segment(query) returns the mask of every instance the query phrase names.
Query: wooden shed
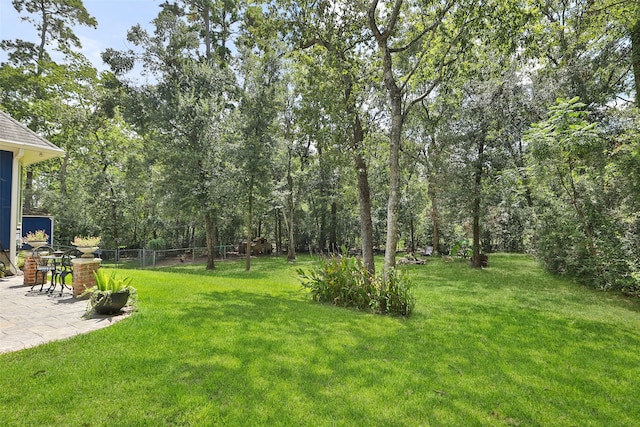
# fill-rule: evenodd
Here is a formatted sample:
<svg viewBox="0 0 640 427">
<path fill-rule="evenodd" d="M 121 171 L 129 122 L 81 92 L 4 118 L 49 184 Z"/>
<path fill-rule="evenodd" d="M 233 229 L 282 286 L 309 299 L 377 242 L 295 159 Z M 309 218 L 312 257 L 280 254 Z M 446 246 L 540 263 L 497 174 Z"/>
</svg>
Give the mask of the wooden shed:
<svg viewBox="0 0 640 427">
<path fill-rule="evenodd" d="M 259 237 L 252 240 L 251 245 L 251 255 L 267 254 L 271 254 L 273 250 L 273 246 L 269 243 L 267 239 L 262 237 Z M 247 239 L 243 239 L 239 244 L 238 252 L 241 254 L 246 254 Z"/>
</svg>

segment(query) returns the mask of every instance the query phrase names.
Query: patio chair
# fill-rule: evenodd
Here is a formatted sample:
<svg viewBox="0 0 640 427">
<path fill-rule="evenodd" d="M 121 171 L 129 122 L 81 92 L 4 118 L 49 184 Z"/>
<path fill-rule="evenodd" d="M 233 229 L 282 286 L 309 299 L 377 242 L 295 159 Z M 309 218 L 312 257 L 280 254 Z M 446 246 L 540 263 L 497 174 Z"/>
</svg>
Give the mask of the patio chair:
<svg viewBox="0 0 640 427">
<path fill-rule="evenodd" d="M 68 275 L 73 276 L 73 267 L 72 260 L 77 256 L 78 252 L 75 248 L 64 253 L 63 252 L 60 262 L 53 273 L 52 282 L 53 289 L 55 289 L 56 283 L 59 282 L 61 290 L 60 291 L 60 297 L 63 294 L 64 288 L 71 289 L 65 282 Z"/>
<path fill-rule="evenodd" d="M 31 292 L 33 288 L 39 284 L 41 285 L 40 292 L 42 291 L 45 283 L 46 283 L 49 272 L 55 271 L 55 266 L 52 264 L 50 264 L 50 259 L 44 257 L 53 255 L 53 249 L 48 246 L 43 246 L 38 248 L 33 251 L 33 257 L 36 263 L 35 282 L 31 288 Z M 41 282 L 38 280 L 41 275 Z"/>
</svg>

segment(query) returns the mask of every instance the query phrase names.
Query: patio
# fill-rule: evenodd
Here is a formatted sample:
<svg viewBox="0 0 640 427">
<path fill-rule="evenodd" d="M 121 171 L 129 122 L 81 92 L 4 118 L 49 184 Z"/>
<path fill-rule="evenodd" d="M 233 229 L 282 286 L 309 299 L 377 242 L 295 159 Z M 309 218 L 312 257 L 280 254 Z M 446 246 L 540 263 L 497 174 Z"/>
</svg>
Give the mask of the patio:
<svg viewBox="0 0 640 427">
<path fill-rule="evenodd" d="M 86 300 L 79 300 L 73 297 L 70 291 L 65 291 L 61 297 L 57 291 L 52 295 L 42 292 L 29 292 L 31 285 L 23 285 L 23 276 L 14 276 L 0 279 L 0 353 L 15 351 L 39 345 L 51 341 L 63 339 L 109 326 L 114 323 L 127 317 L 127 314 L 112 316 L 95 315 L 89 318 L 83 318 L 86 307 Z"/>
</svg>

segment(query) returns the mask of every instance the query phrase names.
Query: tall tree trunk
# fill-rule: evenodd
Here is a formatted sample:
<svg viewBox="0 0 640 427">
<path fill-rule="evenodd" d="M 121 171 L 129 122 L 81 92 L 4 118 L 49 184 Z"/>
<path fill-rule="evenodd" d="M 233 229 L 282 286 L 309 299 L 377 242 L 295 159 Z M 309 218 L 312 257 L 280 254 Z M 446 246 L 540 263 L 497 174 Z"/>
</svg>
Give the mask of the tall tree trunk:
<svg viewBox="0 0 640 427">
<path fill-rule="evenodd" d="M 636 19 L 635 23 L 631 29 L 631 59 L 634 77 L 635 87 L 636 93 L 635 97 L 635 101 L 636 107 L 640 108 L 640 19 Z"/>
<path fill-rule="evenodd" d="M 287 228 L 288 232 L 288 242 L 287 261 L 295 261 L 296 259 L 295 241 L 294 230 L 294 218 L 295 210 L 292 205 L 289 211 L 289 218 L 287 222 L 288 226 Z"/>
<path fill-rule="evenodd" d="M 112 200 L 111 207 L 111 218 L 113 222 L 113 238 L 116 243 L 119 242 L 119 226 L 120 222 L 118 219 L 118 212 L 117 199 L 115 195 L 115 191 L 110 182 L 109 185 L 109 192 Z"/>
<path fill-rule="evenodd" d="M 428 179 L 428 195 L 431 202 L 431 206 L 430 215 L 432 222 L 432 232 L 433 236 L 432 241 L 433 251 L 433 255 L 436 255 L 440 253 L 439 242 L 439 227 L 440 229 L 439 218 L 440 218 L 437 198 L 438 196 L 438 190 L 435 181 L 436 181 L 436 177 L 434 173 L 430 173 Z"/>
<path fill-rule="evenodd" d="M 475 173 L 473 208 L 473 224 L 472 228 L 473 236 L 473 245 L 472 266 L 475 268 L 481 268 L 480 249 L 480 208 L 481 202 L 482 180 L 483 171 L 484 151 L 485 146 L 484 141 L 484 134 L 478 144 L 478 156 L 476 164 Z"/>
<path fill-rule="evenodd" d="M 410 213 L 409 222 L 409 232 L 411 239 L 411 253 L 414 254 L 416 253 L 416 241 L 415 224 L 413 218 L 413 212 Z"/>
<path fill-rule="evenodd" d="M 274 209 L 274 229 L 275 241 L 276 255 L 279 255 L 281 252 L 281 246 L 282 238 L 281 227 L 282 227 L 280 215 L 280 209 Z"/>
<path fill-rule="evenodd" d="M 45 56 L 46 37 L 49 25 L 49 16 L 44 3 L 40 3 L 39 6 L 42 19 L 42 23 L 39 31 L 40 42 L 38 47 L 35 74 L 38 82 L 43 72 L 43 64 Z M 24 214 L 30 214 L 33 207 L 33 194 L 32 190 L 33 186 L 33 171 L 28 169 L 26 173 L 25 182 L 25 188 L 23 210 Z M 35 132 L 40 132 L 40 117 L 34 113 L 29 128 Z M 43 92 L 40 83 L 37 83 L 35 87 L 35 98 L 40 101 L 43 97 Z"/>
<path fill-rule="evenodd" d="M 179 244 L 180 240 L 180 219 L 179 214 L 176 214 L 175 221 L 174 230 L 175 228 L 174 237 L 174 241 L 176 245 Z"/>
<path fill-rule="evenodd" d="M 373 256 L 373 229 L 371 217 L 371 206 L 367 167 L 363 153 L 364 133 L 356 102 L 352 96 L 355 83 L 347 65 L 346 69 L 341 69 L 343 78 L 343 100 L 346 111 L 351 120 L 352 134 L 351 149 L 353 150 L 358 184 L 358 194 L 362 251 L 364 265 L 371 273 L 375 275 L 375 264 Z M 330 239 L 330 248 L 335 251 L 337 247 L 337 218 L 333 215 L 337 215 L 337 206 L 334 201 L 332 205 L 332 227 Z M 319 43 L 329 50 L 335 53 L 342 62 L 341 66 L 348 63 L 346 52 L 330 44 L 316 39 L 312 43 Z"/>
<path fill-rule="evenodd" d="M 367 164 L 363 153 L 364 147 L 364 131 L 359 113 L 352 97 L 354 83 L 347 72 L 344 78 L 344 100 L 346 111 L 352 119 L 352 149 L 354 153 L 354 159 L 357 177 L 361 243 L 363 262 L 364 266 L 371 274 L 375 274 L 375 263 L 373 251 L 373 225 L 371 215 L 371 203 Z"/>
<path fill-rule="evenodd" d="M 381 14 L 378 13 L 379 0 L 371 0 L 367 11 L 369 28 L 374 36 L 382 62 L 382 78 L 389 98 L 391 119 L 390 132 L 389 159 L 389 195 L 387 207 L 387 230 L 385 254 L 385 269 L 395 268 L 396 262 L 396 253 L 398 241 L 398 211 L 400 195 L 400 167 L 399 163 L 401 140 L 405 118 L 412 107 L 418 102 L 425 99 L 438 85 L 442 77 L 442 69 L 448 65 L 443 56 L 438 66 L 440 75 L 431 81 L 423 93 L 404 104 L 403 97 L 411 83 L 421 75 L 419 64 L 423 57 L 411 57 L 417 61 L 416 68 L 396 79 L 394 72 L 392 55 L 396 53 L 407 52 L 420 44 L 425 39 L 430 40 L 435 34 L 440 32 L 440 28 L 443 24 L 445 15 L 456 6 L 459 2 L 426 2 L 424 6 L 433 7 L 434 3 L 442 6 L 438 13 L 433 15 L 433 22 L 410 43 L 404 47 L 397 46 L 390 40 L 395 34 L 398 27 L 406 26 L 405 22 L 400 22 L 403 15 L 403 7 L 422 7 L 413 3 L 409 6 L 402 0 L 383 2 Z M 378 17 L 387 22 L 380 28 L 377 21 Z M 403 40 L 397 44 L 401 45 L 407 40 Z"/>
<path fill-rule="evenodd" d="M 480 197 L 476 195 L 473 202 L 473 243 L 472 266 L 475 268 L 481 268 L 480 255 L 480 225 L 479 221 L 480 215 Z"/>
<path fill-rule="evenodd" d="M 38 61 L 36 65 L 36 75 L 40 76 L 42 71 L 41 64 L 44 58 L 46 42 L 46 37 L 48 32 L 49 20 L 49 13 L 47 12 L 45 2 L 41 2 L 39 5 L 42 19 L 42 23 L 40 27 L 40 43 L 38 47 Z"/>
<path fill-rule="evenodd" d="M 338 222 L 337 217 L 337 204 L 334 200 L 331 205 L 331 216 L 329 238 L 329 252 L 333 253 L 337 252 L 338 248 L 337 239 L 337 226 Z"/>
<path fill-rule="evenodd" d="M 206 269 L 211 270 L 215 269 L 215 264 L 214 257 L 215 259 L 216 241 L 216 230 L 214 213 L 210 210 L 205 211 L 205 228 L 206 238 L 207 252 L 208 252 Z"/>
<path fill-rule="evenodd" d="M 69 159 L 69 150 L 66 150 L 63 159 L 61 163 L 59 175 L 60 175 L 60 195 L 62 200 L 66 200 L 67 196 L 67 174 Z"/>
<path fill-rule="evenodd" d="M 367 165 L 362 151 L 364 140 L 364 133 L 359 115 L 355 112 L 353 126 L 353 137 L 355 164 L 357 173 L 358 196 L 360 220 L 360 226 L 361 242 L 363 261 L 365 267 L 370 273 L 375 274 L 375 263 L 373 251 L 373 225 L 371 215 L 371 200 Z"/>
<path fill-rule="evenodd" d="M 24 214 L 32 214 L 33 189 L 33 171 L 28 168 L 26 172 L 23 209 Z"/>
<path fill-rule="evenodd" d="M 389 159 L 389 194 L 387 208 L 387 230 L 385 254 L 385 269 L 395 268 L 396 263 L 396 253 L 398 241 L 398 209 L 400 194 L 400 173 L 399 156 L 402 128 L 404 119 L 402 113 L 402 98 L 399 88 L 394 83 L 388 87 L 391 97 L 391 129 Z M 391 74 L 390 63 L 388 73 Z"/>
<path fill-rule="evenodd" d="M 367 166 L 362 153 L 356 153 L 355 158 L 357 172 L 358 194 L 360 221 L 360 226 L 361 244 L 364 267 L 373 274 L 375 273 L 375 263 L 373 251 L 373 226 L 371 216 L 371 202 Z"/>
<path fill-rule="evenodd" d="M 382 60 L 383 81 L 389 97 L 391 109 L 391 121 L 389 155 L 389 192 L 387 208 L 387 228 L 384 270 L 394 268 L 396 264 L 396 254 L 398 239 L 398 210 L 400 194 L 400 174 L 399 157 L 402 129 L 404 123 L 402 90 L 397 83 L 393 71 L 392 51 L 389 45 L 389 38 L 395 29 L 403 0 L 395 0 L 393 8 L 389 12 L 388 21 L 382 32 L 378 27 L 376 21 L 376 12 L 379 1 L 373 0 L 368 11 L 369 26 L 375 37 Z"/>
<path fill-rule="evenodd" d="M 205 42 L 205 47 L 206 57 L 209 61 L 212 59 L 211 54 L 211 37 L 210 14 L 210 9 L 207 3 L 203 1 L 203 10 L 202 10 L 204 21 L 204 29 L 203 27 Z"/>
<path fill-rule="evenodd" d="M 251 255 L 252 249 L 251 245 L 252 239 L 252 225 L 253 203 L 253 178 L 252 176 L 251 181 L 249 188 L 248 206 L 247 213 L 247 226 L 246 224 L 247 232 L 247 244 L 246 248 L 245 269 L 247 271 L 249 271 L 251 267 Z"/>
<path fill-rule="evenodd" d="M 288 233 L 288 246 L 287 257 L 288 261 L 295 261 L 296 257 L 294 237 L 294 220 L 295 210 L 294 189 L 294 185 L 292 173 L 292 161 L 293 153 L 291 148 L 288 148 L 288 154 L 287 183 L 289 190 L 287 201 L 287 209 L 288 219 L 285 215 L 285 222 Z"/>
<path fill-rule="evenodd" d="M 325 198 L 326 197 L 322 196 L 320 202 L 320 221 L 319 228 L 318 245 L 318 249 L 322 254 L 325 251 L 327 238 L 326 237 L 326 227 L 327 229 L 326 220 Z"/>
</svg>

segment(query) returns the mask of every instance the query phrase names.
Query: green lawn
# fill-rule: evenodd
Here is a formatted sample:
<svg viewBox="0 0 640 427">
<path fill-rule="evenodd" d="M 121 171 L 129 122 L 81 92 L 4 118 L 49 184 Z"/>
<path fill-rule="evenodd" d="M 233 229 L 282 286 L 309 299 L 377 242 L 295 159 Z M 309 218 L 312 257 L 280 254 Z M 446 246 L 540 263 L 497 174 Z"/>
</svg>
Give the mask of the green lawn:
<svg viewBox="0 0 640 427">
<path fill-rule="evenodd" d="M 378 316 L 309 302 L 294 270 L 311 264 L 308 257 L 291 266 L 282 258 L 261 258 L 254 261 L 251 272 L 244 272 L 244 261 L 219 263 L 216 272 L 206 272 L 203 266 L 188 265 L 160 270 L 124 270 L 138 287 L 139 309 L 132 318 L 84 336 L 0 356 L 0 425 L 136 426 L 140 425 L 355 426 L 637 426 L 640 416 L 640 304 L 616 295 L 597 292 L 546 274 L 528 256 L 491 255 L 489 269 L 473 272 L 465 263 L 430 260 L 427 265 L 407 267 L 414 283 L 417 305 L 410 319 Z"/>
</svg>

